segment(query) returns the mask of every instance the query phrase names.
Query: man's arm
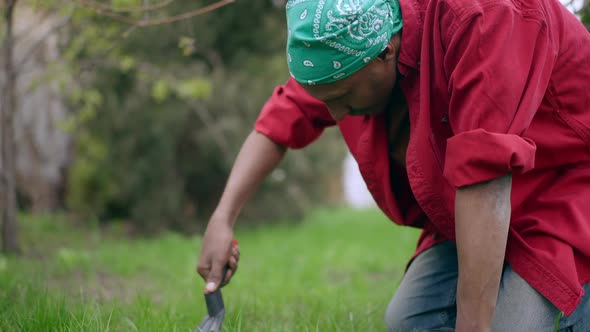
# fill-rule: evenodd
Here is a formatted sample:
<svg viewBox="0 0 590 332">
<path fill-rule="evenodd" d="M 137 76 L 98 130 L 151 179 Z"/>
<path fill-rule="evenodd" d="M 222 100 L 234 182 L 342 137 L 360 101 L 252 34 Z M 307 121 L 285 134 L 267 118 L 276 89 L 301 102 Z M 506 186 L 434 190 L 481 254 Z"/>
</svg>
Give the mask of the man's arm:
<svg viewBox="0 0 590 332">
<path fill-rule="evenodd" d="M 499 178 L 486 182 L 458 188 L 456 192 L 455 212 L 456 232 L 456 240 L 459 263 L 459 274 L 457 294 L 457 318 L 456 331 L 460 332 L 471 331 L 490 331 L 493 314 L 497 299 L 499 287 L 504 261 L 511 211 L 511 204 L 510 197 L 512 180 L 511 173 Z"/>
<path fill-rule="evenodd" d="M 223 194 L 217 207 L 213 215 L 212 220 L 220 219 L 233 226 L 242 207 L 255 191 L 260 183 L 273 171 L 285 155 L 286 149 L 285 147 L 275 143 L 264 135 L 256 131 L 252 131 L 245 141 L 238 155 L 231 172 Z"/>
<path fill-rule="evenodd" d="M 224 191 L 219 203 L 208 224 L 203 240 L 202 248 L 197 270 L 200 275 L 207 283 L 207 291 L 213 291 L 219 286 L 224 265 L 228 262 L 228 255 L 234 255 L 229 259 L 230 269 L 225 280 L 229 281 L 237 268 L 237 260 L 240 252 L 232 253 L 233 227 L 243 206 L 256 190 L 261 182 L 273 171 L 285 155 L 286 148 L 274 142 L 262 134 L 253 131 L 245 141 L 234 164 Z"/>
</svg>

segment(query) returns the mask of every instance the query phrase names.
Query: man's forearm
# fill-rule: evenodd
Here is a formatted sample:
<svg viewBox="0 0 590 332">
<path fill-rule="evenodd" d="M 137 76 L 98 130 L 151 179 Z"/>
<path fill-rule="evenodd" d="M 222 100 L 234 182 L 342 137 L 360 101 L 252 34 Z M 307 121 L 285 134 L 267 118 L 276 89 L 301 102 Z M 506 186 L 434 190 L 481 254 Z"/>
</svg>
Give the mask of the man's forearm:
<svg viewBox="0 0 590 332">
<path fill-rule="evenodd" d="M 510 198 L 512 179 L 510 174 L 487 182 L 464 187 L 457 189 L 455 207 L 456 239 L 459 263 L 459 274 L 457 296 L 457 331 L 489 331 L 498 294 L 499 285 L 504 261 L 511 210 Z"/>
<path fill-rule="evenodd" d="M 223 194 L 212 218 L 226 221 L 235 222 L 236 218 L 244 204 L 252 195 L 259 185 L 279 163 L 285 154 L 286 148 L 275 143 L 265 136 L 255 131 L 253 131 L 245 141 L 238 155 L 231 172 Z"/>
</svg>

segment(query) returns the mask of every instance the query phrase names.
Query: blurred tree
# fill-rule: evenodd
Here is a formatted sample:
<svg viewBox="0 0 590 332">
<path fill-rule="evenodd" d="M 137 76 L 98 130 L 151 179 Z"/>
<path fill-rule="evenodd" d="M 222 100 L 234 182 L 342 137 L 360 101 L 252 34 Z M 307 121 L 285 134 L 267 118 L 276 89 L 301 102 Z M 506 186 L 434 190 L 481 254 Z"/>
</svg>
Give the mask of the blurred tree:
<svg viewBox="0 0 590 332">
<path fill-rule="evenodd" d="M 33 93 L 44 81 L 61 80 L 61 84 L 71 86 L 71 80 L 68 75 L 75 74 L 74 70 L 66 70 L 58 76 L 59 69 L 51 72 L 51 66 L 66 69 L 67 65 L 48 64 L 46 76 L 35 83 L 24 82 L 32 86 L 23 88 L 19 78 L 24 70 L 31 70 L 29 63 L 31 59 L 35 59 L 49 37 L 69 22 L 72 7 L 69 3 L 64 4 L 59 1 L 24 1 L 23 5 L 32 6 L 44 12 L 43 18 L 50 16 L 59 16 L 64 17 L 54 25 L 46 27 L 40 25 L 28 26 L 26 31 L 15 32 L 17 0 L 3 0 L 2 35 L 2 71 L 0 76 L 3 80 L 1 95 L 0 116 L 1 135 L 0 146 L 0 205 L 2 228 L 2 247 L 4 252 L 19 252 L 18 227 L 16 218 L 18 181 L 31 196 L 33 207 L 44 206 L 49 207 L 52 197 L 47 197 L 36 179 L 42 177 L 42 169 L 47 162 L 45 154 L 50 152 L 37 145 L 35 134 L 30 130 L 15 131 L 15 119 L 22 113 L 18 112 L 20 105 L 19 94 Z M 170 4 L 172 0 L 151 6 L 147 0 L 142 0 L 139 6 L 123 8 L 102 5 L 91 0 L 80 0 L 79 3 L 99 11 L 98 17 L 108 16 L 139 27 L 167 24 L 200 15 L 230 3 L 234 0 L 225 0 L 197 9 L 172 16 L 159 16 L 152 19 L 147 13 L 161 9 Z M 21 174 L 16 171 L 16 152 L 26 150 L 21 146 L 20 150 L 15 149 L 15 132 L 23 140 L 18 144 L 25 144 L 32 157 L 24 161 L 27 168 L 31 168 L 28 174 Z M 85 100 L 90 104 L 99 102 L 101 96 L 94 91 L 84 91 Z M 134 1 L 113 1 L 115 6 L 134 5 Z M 38 112 L 36 118 L 41 118 L 50 112 Z M 89 116 L 87 111 L 79 113 L 79 117 Z M 140 19 L 133 18 L 135 12 L 139 14 Z M 127 17 L 117 13 L 132 13 Z M 89 17 L 85 13 L 78 17 Z M 54 126 L 53 122 L 44 125 Z M 70 10 L 66 15 L 65 10 Z M 27 97 L 25 101 L 32 99 Z"/>
<path fill-rule="evenodd" d="M 1 101 L 0 110 L 1 153 L 0 162 L 0 211 L 2 219 L 2 248 L 3 252 L 12 253 L 18 253 L 20 250 L 20 245 L 18 239 L 18 229 L 16 217 L 16 198 L 14 144 L 13 117 L 17 106 L 16 90 L 17 76 L 13 57 L 14 39 L 13 32 L 14 16 L 14 12 L 17 0 L 4 0 L 4 40 L 2 44 L 3 48 L 3 69 L 5 73 L 4 83 L 0 97 Z"/>
<path fill-rule="evenodd" d="M 73 90 L 73 104 L 80 110 L 72 128 L 77 138 L 76 159 L 69 173 L 68 206 L 81 213 L 89 213 L 102 219 L 128 219 L 146 231 L 166 227 L 188 229 L 203 226 L 219 197 L 234 158 L 243 140 L 251 130 L 260 108 L 274 87 L 288 77 L 284 56 L 285 27 L 284 12 L 274 7 L 272 2 L 239 2 L 191 20 L 140 29 L 95 17 L 82 24 L 75 20 L 72 27 L 73 47 L 68 51 L 74 63 L 80 66 L 79 83 Z M 262 187 L 256 200 L 246 208 L 245 215 L 249 220 L 267 220 L 271 218 L 297 216 L 315 204 L 326 202 L 324 181 L 318 181 L 324 174 L 336 177 L 343 149 L 334 132 L 315 147 L 302 153 L 290 154 L 280 170 Z M 151 21 L 158 15 L 169 16 L 189 6 L 204 7 L 206 3 L 178 0 L 166 7 L 166 12 L 150 13 Z"/>
</svg>

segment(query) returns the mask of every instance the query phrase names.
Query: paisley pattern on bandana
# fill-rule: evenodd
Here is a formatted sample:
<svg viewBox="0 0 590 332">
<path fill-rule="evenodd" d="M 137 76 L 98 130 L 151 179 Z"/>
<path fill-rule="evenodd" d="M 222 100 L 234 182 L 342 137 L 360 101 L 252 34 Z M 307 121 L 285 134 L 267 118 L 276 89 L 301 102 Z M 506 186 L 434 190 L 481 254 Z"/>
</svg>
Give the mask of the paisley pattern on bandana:
<svg viewBox="0 0 590 332">
<path fill-rule="evenodd" d="M 359 70 L 378 56 L 386 47 L 392 36 L 401 30 L 403 24 L 398 0 L 289 0 L 286 5 L 287 13 L 287 21 L 289 30 L 287 48 L 289 70 L 292 76 L 299 82 L 306 84 L 321 84 L 333 82 L 347 77 Z"/>
</svg>

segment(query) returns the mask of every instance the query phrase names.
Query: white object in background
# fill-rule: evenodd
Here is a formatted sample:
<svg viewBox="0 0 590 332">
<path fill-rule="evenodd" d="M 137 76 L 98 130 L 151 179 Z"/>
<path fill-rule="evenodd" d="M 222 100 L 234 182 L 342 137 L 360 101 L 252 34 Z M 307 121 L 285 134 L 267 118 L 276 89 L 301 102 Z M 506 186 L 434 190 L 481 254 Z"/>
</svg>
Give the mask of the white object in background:
<svg viewBox="0 0 590 332">
<path fill-rule="evenodd" d="M 345 201 L 353 208 L 369 208 L 377 206 L 368 190 L 364 181 L 359 171 L 357 162 L 349 152 L 344 160 L 343 171 L 343 184 Z"/>
<path fill-rule="evenodd" d="M 582 8 L 584 2 L 582 1 L 584 0 L 561 0 L 561 2 L 570 12 L 574 13 Z M 579 15 L 578 18 L 579 19 L 580 19 Z"/>
</svg>

